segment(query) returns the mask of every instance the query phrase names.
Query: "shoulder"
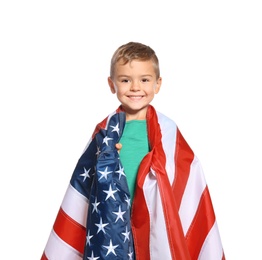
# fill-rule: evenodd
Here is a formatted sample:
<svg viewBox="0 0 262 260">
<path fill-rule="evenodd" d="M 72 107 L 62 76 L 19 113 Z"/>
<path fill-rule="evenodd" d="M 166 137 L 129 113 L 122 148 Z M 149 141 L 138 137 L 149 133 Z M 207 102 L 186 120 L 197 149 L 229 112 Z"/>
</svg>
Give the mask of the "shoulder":
<svg viewBox="0 0 262 260">
<path fill-rule="evenodd" d="M 109 127 L 113 127 L 119 131 L 120 131 L 121 133 L 125 123 L 125 113 L 118 109 L 109 114 L 101 121 L 97 124 L 93 133 L 93 137 L 99 132 L 102 130 L 103 130 L 107 131 Z"/>
<path fill-rule="evenodd" d="M 107 129 L 109 124 L 110 120 L 112 120 L 112 118 L 115 118 L 122 114 L 121 111 L 122 110 L 117 109 L 108 114 L 98 123 L 97 122 L 96 128 L 103 129 Z"/>
</svg>

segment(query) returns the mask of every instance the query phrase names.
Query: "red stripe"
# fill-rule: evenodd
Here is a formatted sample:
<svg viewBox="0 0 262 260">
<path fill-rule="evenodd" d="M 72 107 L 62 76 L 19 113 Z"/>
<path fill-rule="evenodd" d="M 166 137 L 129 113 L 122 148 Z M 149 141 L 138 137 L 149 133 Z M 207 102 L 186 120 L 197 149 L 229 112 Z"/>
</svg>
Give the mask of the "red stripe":
<svg viewBox="0 0 262 260">
<path fill-rule="evenodd" d="M 180 206 L 183 194 L 189 177 L 191 164 L 194 158 L 194 154 L 193 152 L 183 137 L 178 128 L 177 131 L 176 149 L 175 154 L 175 178 L 173 184 L 173 190 L 178 208 L 180 208 Z"/>
<path fill-rule="evenodd" d="M 138 260 L 150 260 L 150 248 L 149 244 L 150 226 L 150 219 L 144 195 L 143 189 L 144 181 L 150 170 L 153 152 L 149 152 L 144 158 L 141 163 L 138 171 L 136 184 L 135 195 L 133 200 L 132 209 L 132 227 L 134 242 L 136 258 Z M 158 141 L 162 139 L 155 140 L 155 130 L 159 128 L 158 123 L 156 120 L 156 115 L 154 109 L 150 106 L 148 107 L 147 116 L 148 138 L 151 149 L 155 145 L 154 141 Z"/>
<path fill-rule="evenodd" d="M 150 259 L 149 242 L 149 218 L 143 192 L 143 186 L 145 178 L 150 170 L 151 165 L 157 174 L 157 180 L 161 196 L 163 207 L 166 224 L 166 230 L 169 241 L 169 247 L 171 251 L 172 259 L 182 259 L 184 260 L 191 259 L 185 242 L 184 236 L 174 198 L 172 189 L 163 165 L 165 165 L 166 159 L 162 145 L 160 141 L 162 137 L 155 110 L 149 107 L 147 113 L 148 133 L 151 149 L 150 153 L 142 160 L 139 170 L 137 178 L 136 196 L 134 197 L 133 208 L 134 223 L 137 229 L 134 233 L 136 255 L 137 259 L 146 260 Z M 140 211 L 142 207 L 142 214 Z"/>
<path fill-rule="evenodd" d="M 210 196 L 209 192 L 208 187 L 206 187 L 201 197 L 197 211 L 189 229 L 187 233 L 186 238 L 191 256 L 192 260 L 197 259 L 198 259 L 199 254 L 203 244 L 210 230 L 214 224 L 215 220 L 215 216 Z"/>
<path fill-rule="evenodd" d="M 40 260 L 48 260 L 48 259 L 45 254 L 44 252 Z"/>
<path fill-rule="evenodd" d="M 71 218 L 60 208 L 56 219 L 53 228 L 56 234 L 64 241 L 79 252 L 83 254 L 84 252 L 85 241 L 86 235 L 86 228 L 78 223 L 73 219 Z"/>
<path fill-rule="evenodd" d="M 108 117 L 106 118 L 101 122 L 98 124 L 97 125 L 92 135 L 92 140 L 98 132 L 102 129 L 105 129 L 107 123 Z"/>
<path fill-rule="evenodd" d="M 184 235 L 181 224 L 177 206 L 173 195 L 173 191 L 168 178 L 167 174 L 163 165 L 166 165 L 166 157 L 162 145 L 162 143 L 158 141 L 162 139 L 162 134 L 158 123 L 157 116 L 154 110 L 150 109 L 148 112 L 148 117 L 152 117 L 148 120 L 150 123 L 148 130 L 149 139 L 156 142 L 151 144 L 153 144 L 153 148 L 151 152 L 153 156 L 151 164 L 157 175 L 157 182 L 158 184 L 162 202 L 166 225 L 166 230 L 169 242 L 169 246 L 171 253 L 173 259 L 181 259 L 185 260 L 190 259 L 190 257 L 185 240 Z"/>
<path fill-rule="evenodd" d="M 186 239 L 192 260 L 197 259 L 202 246 L 205 240 L 207 235 L 212 227 L 215 221 L 215 216 L 214 211 L 209 192 L 207 186 L 202 195 L 197 212 L 186 235 Z M 175 156 L 176 167 L 175 170 L 175 178 L 173 184 L 173 190 L 177 204 L 179 209 L 181 202 L 184 191 L 190 174 L 190 170 L 191 164 L 194 158 L 194 154 L 189 146 L 178 129 L 177 132 L 177 140 Z M 225 255 L 223 254 L 222 260 L 225 260 Z"/>
<path fill-rule="evenodd" d="M 148 160 L 144 159 L 141 164 L 137 177 L 136 187 L 135 194 L 132 205 L 132 210 L 131 221 L 135 250 L 136 260 L 150 260 L 149 236 L 150 232 L 150 220 L 148 211 L 143 191 L 143 186 L 145 178 L 148 173 L 150 165 L 149 162 L 152 160 L 148 159 Z M 145 158 L 147 158 L 152 154 L 148 154 Z"/>
<path fill-rule="evenodd" d="M 176 204 L 167 174 L 162 167 L 163 163 L 159 161 L 160 155 L 159 157 L 158 151 L 160 151 L 160 147 L 156 148 L 156 152 L 154 154 L 155 159 L 153 159 L 153 168 L 157 173 L 157 180 L 161 196 L 166 225 L 167 233 L 169 241 L 169 246 L 171 251 L 172 259 L 178 259 L 189 260 L 190 258 L 189 252 L 186 243 L 179 216 L 178 211 Z"/>
</svg>

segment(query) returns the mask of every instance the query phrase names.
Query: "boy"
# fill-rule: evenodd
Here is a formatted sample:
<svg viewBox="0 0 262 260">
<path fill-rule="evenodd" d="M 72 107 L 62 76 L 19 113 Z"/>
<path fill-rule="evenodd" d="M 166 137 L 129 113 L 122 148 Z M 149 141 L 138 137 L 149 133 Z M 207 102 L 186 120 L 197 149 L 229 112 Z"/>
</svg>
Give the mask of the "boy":
<svg viewBox="0 0 262 260">
<path fill-rule="evenodd" d="M 199 161 L 184 139 L 176 125 L 173 121 L 155 110 L 150 103 L 160 89 L 162 80 L 160 76 L 158 59 L 154 51 L 148 46 L 135 42 L 130 42 L 119 47 L 112 57 L 110 75 L 108 82 L 111 92 L 116 95 L 121 104 L 114 112 L 98 124 L 84 152 L 77 163 L 53 228 L 41 259 L 48 259 L 52 260 L 61 259 L 65 260 L 86 259 L 92 260 L 99 259 L 114 259 L 167 260 L 171 259 L 182 260 L 192 259 L 215 260 L 225 259 L 211 200 L 209 193 Z"/>
</svg>

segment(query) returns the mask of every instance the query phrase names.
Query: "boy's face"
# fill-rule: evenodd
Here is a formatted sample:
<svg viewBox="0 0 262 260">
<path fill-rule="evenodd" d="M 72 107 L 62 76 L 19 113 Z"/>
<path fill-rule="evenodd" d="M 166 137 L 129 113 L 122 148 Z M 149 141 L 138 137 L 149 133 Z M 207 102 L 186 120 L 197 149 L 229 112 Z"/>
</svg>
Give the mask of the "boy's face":
<svg viewBox="0 0 262 260">
<path fill-rule="evenodd" d="M 146 119 L 146 114 L 147 108 L 149 104 L 153 99 L 154 95 L 158 93 L 161 86 L 162 79 L 160 78 L 157 79 L 152 61 L 144 61 L 134 60 L 130 63 L 124 65 L 120 60 L 115 67 L 115 73 L 113 78 L 108 77 L 108 82 L 112 93 L 117 95 L 117 97 L 121 103 L 126 113 L 126 120 L 138 119 Z"/>
</svg>

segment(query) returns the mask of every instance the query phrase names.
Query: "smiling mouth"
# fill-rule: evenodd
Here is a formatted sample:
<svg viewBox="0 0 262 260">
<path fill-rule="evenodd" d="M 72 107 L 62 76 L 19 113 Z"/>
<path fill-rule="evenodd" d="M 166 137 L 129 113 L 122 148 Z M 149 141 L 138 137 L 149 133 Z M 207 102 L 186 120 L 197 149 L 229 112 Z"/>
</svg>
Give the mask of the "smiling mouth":
<svg viewBox="0 0 262 260">
<path fill-rule="evenodd" d="M 130 95 L 127 97 L 130 98 L 132 100 L 139 100 L 143 98 L 143 96 L 141 95 L 138 96 Z"/>
</svg>

